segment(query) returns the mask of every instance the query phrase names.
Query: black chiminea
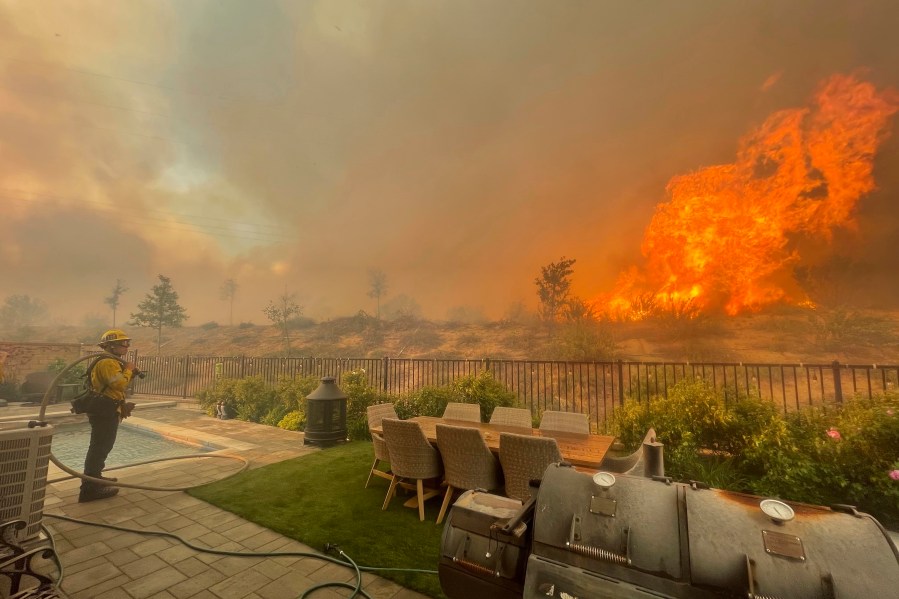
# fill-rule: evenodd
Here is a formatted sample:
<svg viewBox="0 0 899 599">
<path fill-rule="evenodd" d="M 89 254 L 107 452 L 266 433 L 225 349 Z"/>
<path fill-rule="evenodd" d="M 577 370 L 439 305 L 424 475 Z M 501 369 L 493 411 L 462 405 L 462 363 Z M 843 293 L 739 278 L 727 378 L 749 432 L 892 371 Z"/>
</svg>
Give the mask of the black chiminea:
<svg viewBox="0 0 899 599">
<path fill-rule="evenodd" d="M 323 376 L 319 386 L 307 396 L 306 413 L 306 423 L 304 443 L 326 447 L 347 441 L 347 425 L 346 421 L 347 397 L 338 387 L 333 376 Z"/>
</svg>

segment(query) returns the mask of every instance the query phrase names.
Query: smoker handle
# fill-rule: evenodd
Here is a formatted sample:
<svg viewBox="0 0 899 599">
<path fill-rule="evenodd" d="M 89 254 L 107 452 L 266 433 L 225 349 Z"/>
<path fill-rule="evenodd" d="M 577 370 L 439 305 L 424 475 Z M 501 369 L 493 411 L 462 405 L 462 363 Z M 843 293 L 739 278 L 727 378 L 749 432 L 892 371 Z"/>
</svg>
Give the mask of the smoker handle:
<svg viewBox="0 0 899 599">
<path fill-rule="evenodd" d="M 499 531 L 507 535 L 513 535 L 515 530 L 523 520 L 530 518 L 534 510 L 536 502 L 536 497 L 533 496 L 527 500 L 517 514 L 507 521 L 506 524 L 499 528 Z"/>
</svg>

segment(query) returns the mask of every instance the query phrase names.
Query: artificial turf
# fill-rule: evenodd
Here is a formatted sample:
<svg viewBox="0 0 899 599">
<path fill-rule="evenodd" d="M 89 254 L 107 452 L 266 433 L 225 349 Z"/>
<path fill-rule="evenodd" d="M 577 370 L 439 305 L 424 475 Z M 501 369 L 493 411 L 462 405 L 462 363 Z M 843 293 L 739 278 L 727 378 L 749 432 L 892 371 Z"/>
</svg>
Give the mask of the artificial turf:
<svg viewBox="0 0 899 599">
<path fill-rule="evenodd" d="M 374 476 L 368 488 L 363 488 L 373 459 L 371 442 L 351 442 L 300 457 L 245 472 L 233 477 L 189 490 L 191 495 L 321 551 L 326 544 L 337 545 L 359 566 L 437 570 L 443 526 L 434 524 L 441 502 L 435 498 L 426 503 L 426 521 L 419 521 L 417 509 L 402 507 L 406 497 L 399 492 L 386 511 L 380 510 L 389 484 L 385 479 Z M 437 574 L 379 570 L 378 575 L 435 598 L 443 598 Z"/>
</svg>

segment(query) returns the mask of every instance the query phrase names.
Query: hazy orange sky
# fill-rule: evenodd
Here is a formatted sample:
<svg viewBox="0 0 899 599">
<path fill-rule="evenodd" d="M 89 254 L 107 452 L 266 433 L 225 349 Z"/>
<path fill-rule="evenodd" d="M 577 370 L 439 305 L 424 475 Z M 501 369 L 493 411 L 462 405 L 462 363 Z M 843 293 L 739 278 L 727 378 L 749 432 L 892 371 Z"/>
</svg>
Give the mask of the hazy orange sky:
<svg viewBox="0 0 899 599">
<path fill-rule="evenodd" d="M 620 273 L 640 259 L 641 239 L 672 178 L 735 159 L 740 138 L 777 111 L 806 105 L 822 81 L 836 73 L 855 73 L 881 90 L 899 89 L 899 4 L 893 0 L 634 1 L 400 0 L 315 1 L 139 0 L 0 0 L 0 298 L 23 293 L 46 302 L 54 323 L 110 316 L 104 301 L 119 278 L 127 285 L 118 316 L 134 311 L 159 274 L 169 276 L 193 324 L 228 321 L 228 306 L 218 295 L 225 278 L 238 281 L 234 321 L 266 322 L 261 308 L 287 290 L 316 319 L 376 310 L 367 294 L 369 270 L 380 269 L 388 276 L 387 298 L 408 295 L 433 319 L 462 306 L 497 318 L 515 302 L 536 305 L 534 280 L 542 266 L 563 256 L 575 258 L 574 292 L 588 298 L 609 289 Z M 869 264 L 872 281 L 893 281 L 899 238 L 899 142 L 894 130 L 873 159 L 876 190 L 860 200 L 857 230 L 836 233 L 834 243 Z"/>
</svg>

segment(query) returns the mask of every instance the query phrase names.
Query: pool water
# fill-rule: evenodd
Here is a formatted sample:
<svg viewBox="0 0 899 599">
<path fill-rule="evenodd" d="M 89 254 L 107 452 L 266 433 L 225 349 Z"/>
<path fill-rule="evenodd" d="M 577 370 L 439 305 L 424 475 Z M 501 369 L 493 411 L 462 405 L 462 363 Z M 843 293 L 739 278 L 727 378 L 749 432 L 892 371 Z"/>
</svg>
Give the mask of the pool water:
<svg viewBox="0 0 899 599">
<path fill-rule="evenodd" d="M 181 443 L 163 437 L 155 433 L 121 424 L 119 427 L 115 444 L 106 461 L 107 468 L 142 462 L 155 459 L 185 455 L 189 455 L 207 452 L 209 448 Z M 74 424 L 59 425 L 54 431 L 51 448 L 53 455 L 65 465 L 80 471 L 83 467 L 90 437 L 90 424 L 86 422 Z"/>
</svg>

